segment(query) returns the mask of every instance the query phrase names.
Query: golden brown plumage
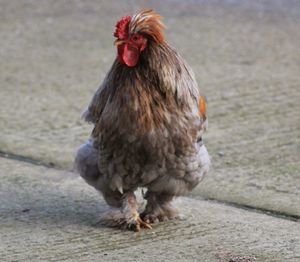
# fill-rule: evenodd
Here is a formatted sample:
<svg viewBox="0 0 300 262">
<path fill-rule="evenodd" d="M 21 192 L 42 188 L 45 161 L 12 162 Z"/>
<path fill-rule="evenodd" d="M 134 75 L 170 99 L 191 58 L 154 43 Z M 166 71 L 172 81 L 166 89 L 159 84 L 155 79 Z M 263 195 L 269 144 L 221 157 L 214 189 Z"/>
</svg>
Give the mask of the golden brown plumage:
<svg viewBox="0 0 300 262">
<path fill-rule="evenodd" d="M 202 142 L 202 134 L 206 126 L 206 107 L 204 99 L 200 96 L 197 84 L 192 71 L 176 51 L 165 42 L 162 31 L 163 27 L 161 16 L 151 10 L 145 10 L 133 16 L 124 17 L 118 22 L 115 34 L 118 51 L 118 56 L 84 114 L 85 119 L 94 124 L 94 129 L 88 142 L 79 148 L 76 159 L 76 164 L 81 176 L 91 185 L 101 192 L 109 205 L 116 208 L 101 216 L 101 221 L 106 224 L 114 226 L 122 226 L 138 230 L 140 226 L 150 228 L 149 223 L 159 220 L 171 219 L 177 217 L 177 211 L 171 206 L 171 202 L 174 197 L 184 195 L 194 188 L 201 180 L 209 169 L 210 159 L 205 147 Z M 147 201 L 147 206 L 141 215 L 142 221 L 138 215 L 134 191 L 140 187 L 147 187 L 147 192 L 144 197 Z"/>
<path fill-rule="evenodd" d="M 152 37 L 154 41 L 158 44 L 162 44 L 164 41 L 164 37 L 163 32 L 164 26 L 162 22 L 161 23 L 162 18 L 159 14 L 150 9 L 146 9 L 137 14 L 133 16 L 129 25 L 129 31 L 131 34 L 138 33 L 147 35 Z"/>
</svg>

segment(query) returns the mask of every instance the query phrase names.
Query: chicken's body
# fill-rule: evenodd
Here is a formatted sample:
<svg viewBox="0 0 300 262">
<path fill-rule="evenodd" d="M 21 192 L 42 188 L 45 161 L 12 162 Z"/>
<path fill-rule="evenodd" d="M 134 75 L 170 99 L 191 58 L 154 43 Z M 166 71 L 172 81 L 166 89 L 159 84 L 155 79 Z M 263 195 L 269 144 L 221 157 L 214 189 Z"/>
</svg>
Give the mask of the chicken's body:
<svg viewBox="0 0 300 262">
<path fill-rule="evenodd" d="M 210 159 L 206 149 L 202 142 L 202 135 L 206 122 L 199 112 L 199 104 L 200 96 L 197 85 L 191 70 L 180 56 L 165 42 L 159 44 L 149 41 L 148 45 L 139 58 L 138 64 L 133 67 L 128 67 L 116 59 L 111 69 L 92 100 L 84 116 L 87 121 L 93 122 L 95 126 L 90 139 L 86 144 L 82 145 L 77 154 L 76 163 L 81 176 L 91 185 L 101 192 L 109 206 L 120 208 L 121 212 L 113 211 L 102 216 L 104 223 L 114 225 L 123 225 L 130 228 L 133 223 L 134 228 L 141 226 L 148 227 L 148 224 L 140 220 L 137 213 L 134 192 L 138 187 L 148 188 L 145 196 L 147 203 L 145 210 L 142 215 L 143 221 L 152 222 L 159 220 L 171 219 L 177 216 L 177 211 L 170 205 L 173 197 L 185 195 L 197 185 L 209 169 Z"/>
</svg>

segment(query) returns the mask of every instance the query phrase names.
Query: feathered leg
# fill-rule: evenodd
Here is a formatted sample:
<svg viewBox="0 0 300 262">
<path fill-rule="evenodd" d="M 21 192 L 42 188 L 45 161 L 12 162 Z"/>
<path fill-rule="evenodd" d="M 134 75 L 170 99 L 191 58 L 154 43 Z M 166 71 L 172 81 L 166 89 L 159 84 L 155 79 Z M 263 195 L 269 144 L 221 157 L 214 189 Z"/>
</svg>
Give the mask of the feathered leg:
<svg viewBox="0 0 300 262">
<path fill-rule="evenodd" d="M 97 187 L 99 179 L 103 178 L 103 174 L 99 171 L 97 162 L 98 160 L 98 150 L 94 147 L 92 138 L 91 140 L 90 138 L 86 143 L 81 145 L 77 152 L 75 160 L 75 166 L 80 175 L 86 182 L 92 186 Z"/>
<path fill-rule="evenodd" d="M 142 228 L 150 229 L 152 228 L 150 224 L 145 222 L 141 219 L 137 210 L 138 206 L 135 196 L 133 192 L 126 192 L 122 197 L 121 203 L 122 203 L 121 207 L 117 209 L 118 208 L 112 208 L 102 214 L 101 214 L 99 222 L 100 223 L 107 226 L 116 227 L 138 231 Z"/>
<path fill-rule="evenodd" d="M 136 198 L 133 192 L 126 192 L 122 194 L 118 191 L 114 191 L 110 189 L 109 183 L 103 174 L 99 171 L 98 164 L 98 151 L 93 145 L 93 141 L 90 139 L 84 144 L 80 147 L 77 153 L 75 161 L 76 167 L 81 176 L 84 178 L 87 183 L 94 187 L 101 192 L 107 204 L 111 206 L 109 210 L 101 214 L 100 218 L 99 223 L 110 226 L 132 229 L 132 230 L 139 231 L 141 227 L 146 228 L 152 228 L 149 224 L 141 220 L 137 210 L 138 206 L 137 203 Z"/>
<path fill-rule="evenodd" d="M 146 207 L 144 211 L 141 215 L 141 218 L 147 223 L 154 223 L 158 221 L 163 221 L 175 219 L 179 217 L 179 213 L 177 209 L 172 206 L 171 202 L 174 196 L 169 194 L 160 193 L 148 191 L 143 198 L 147 199 L 147 203 Z"/>
<path fill-rule="evenodd" d="M 111 206 L 117 207 L 121 207 L 122 203 L 122 194 L 118 191 L 112 191 L 109 186 L 106 178 L 100 171 L 98 167 L 98 160 L 99 154 L 98 149 L 94 147 L 92 139 L 89 139 L 86 143 L 82 145 L 77 152 L 75 160 L 76 169 L 84 180 L 90 185 L 94 187 L 97 190 L 101 192 L 105 199 L 107 203 Z"/>
</svg>

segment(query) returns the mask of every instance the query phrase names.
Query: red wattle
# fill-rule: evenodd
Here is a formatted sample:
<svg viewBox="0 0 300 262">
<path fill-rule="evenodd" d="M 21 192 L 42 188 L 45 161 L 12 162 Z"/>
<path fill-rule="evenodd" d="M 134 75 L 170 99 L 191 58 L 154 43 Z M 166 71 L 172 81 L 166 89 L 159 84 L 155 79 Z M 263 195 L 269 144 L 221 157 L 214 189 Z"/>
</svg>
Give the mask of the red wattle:
<svg viewBox="0 0 300 262">
<path fill-rule="evenodd" d="M 126 65 L 130 67 L 134 67 L 138 62 L 139 56 L 140 56 L 140 52 L 139 49 L 129 44 L 125 44 L 122 51 L 120 50 L 122 54 L 121 53 L 121 58 Z"/>
</svg>

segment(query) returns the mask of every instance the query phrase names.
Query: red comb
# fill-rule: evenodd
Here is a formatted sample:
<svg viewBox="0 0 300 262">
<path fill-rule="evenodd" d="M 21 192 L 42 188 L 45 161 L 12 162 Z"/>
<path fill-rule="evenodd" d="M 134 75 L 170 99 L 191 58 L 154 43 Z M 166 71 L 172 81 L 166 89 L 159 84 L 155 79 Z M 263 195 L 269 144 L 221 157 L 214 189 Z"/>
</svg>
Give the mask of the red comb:
<svg viewBox="0 0 300 262">
<path fill-rule="evenodd" d="M 124 16 L 117 22 L 116 27 L 116 31 L 114 32 L 114 36 L 120 39 L 126 39 L 128 36 L 128 27 L 129 23 L 131 20 L 131 16 Z"/>
</svg>

